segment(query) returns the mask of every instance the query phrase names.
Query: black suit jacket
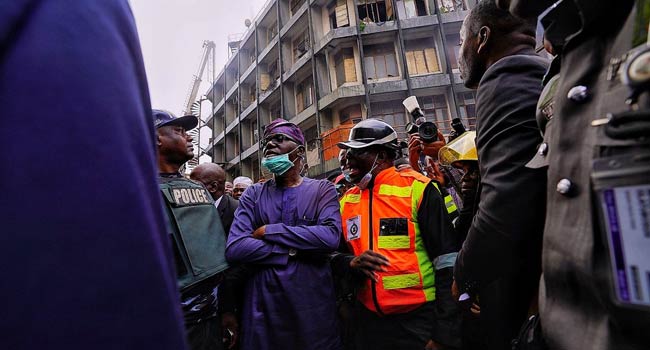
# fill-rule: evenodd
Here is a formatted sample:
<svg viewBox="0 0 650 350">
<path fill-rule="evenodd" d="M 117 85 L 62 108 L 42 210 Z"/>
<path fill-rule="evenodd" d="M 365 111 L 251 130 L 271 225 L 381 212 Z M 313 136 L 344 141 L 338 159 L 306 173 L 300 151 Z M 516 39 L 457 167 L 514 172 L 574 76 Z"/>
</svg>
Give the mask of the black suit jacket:
<svg viewBox="0 0 650 350">
<path fill-rule="evenodd" d="M 228 236 L 232 222 L 233 222 L 235 210 L 237 209 L 238 205 L 238 200 L 235 199 L 228 195 L 223 195 L 222 199 L 217 207 L 217 210 L 220 216 L 224 229 L 226 236 Z"/>
<path fill-rule="evenodd" d="M 534 274 L 533 270 L 539 271 L 539 267 L 528 265 L 534 263 L 539 264 L 541 242 L 545 213 L 545 190 L 546 178 L 545 169 L 531 169 L 524 167 L 542 141 L 535 117 L 536 106 L 542 87 L 541 82 L 549 61 L 537 56 L 530 50 L 500 59 L 486 71 L 479 85 L 477 96 L 477 146 L 481 179 L 481 189 L 477 212 L 457 261 L 455 276 L 457 281 L 473 284 L 486 284 L 514 270 L 529 270 L 530 274 Z"/>
<path fill-rule="evenodd" d="M 241 301 L 241 297 L 243 293 L 244 284 L 249 275 L 248 268 L 244 265 L 240 265 L 234 266 L 232 264 L 225 274 L 225 277 L 218 290 L 219 295 L 218 300 L 219 305 L 218 308 L 220 314 L 231 312 L 237 314 Z M 230 196 L 224 194 L 217 208 L 220 217 L 227 237 L 234 218 L 234 214 L 238 206 L 239 202 Z"/>
<path fill-rule="evenodd" d="M 533 49 L 500 59 L 488 69 L 481 80 L 477 94 L 477 133 L 476 142 L 478 153 L 481 188 L 478 200 L 478 209 L 456 262 L 455 276 L 461 290 L 480 293 L 481 323 L 487 325 L 486 331 L 489 349 L 506 349 L 527 316 L 528 307 L 536 292 L 541 270 L 541 245 L 545 214 L 545 200 L 546 176 L 545 169 L 529 169 L 524 166 L 535 153 L 542 140 L 535 117 L 537 101 L 542 89 L 542 78 L 549 62 L 535 55 Z"/>
</svg>

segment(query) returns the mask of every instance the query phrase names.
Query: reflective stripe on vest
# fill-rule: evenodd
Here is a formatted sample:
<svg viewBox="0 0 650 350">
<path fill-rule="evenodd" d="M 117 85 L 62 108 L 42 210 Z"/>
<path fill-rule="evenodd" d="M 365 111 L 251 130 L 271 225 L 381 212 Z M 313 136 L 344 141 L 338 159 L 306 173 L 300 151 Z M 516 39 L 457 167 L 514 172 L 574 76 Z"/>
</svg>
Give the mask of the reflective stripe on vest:
<svg viewBox="0 0 650 350">
<path fill-rule="evenodd" d="M 356 256 L 372 246 L 373 250 L 387 256 L 391 263 L 386 272 L 378 272 L 378 282 L 374 284 L 377 304 L 373 300 L 372 293 L 373 283 L 368 279 L 358 293 L 358 299 L 370 310 L 385 314 L 404 313 L 415 309 L 424 303 L 435 299 L 435 269 L 429 258 L 420 234 L 417 218 L 417 213 L 426 186 L 430 180 L 415 172 L 398 172 L 393 168 L 382 171 L 376 178 L 372 196 L 372 213 L 369 212 L 370 189 L 360 191 L 358 187 L 353 187 L 340 199 L 344 237 Z M 369 237 L 371 223 L 374 237 Z M 373 223 L 369 222 L 371 216 Z M 372 238 L 373 244 L 369 245 Z"/>
<path fill-rule="evenodd" d="M 448 193 L 446 193 L 445 197 L 444 195 L 444 200 L 447 211 L 448 214 L 452 214 L 458 210 L 452 196 Z M 443 193 L 440 188 L 438 184 L 436 182 L 432 182 L 439 193 Z"/>
<path fill-rule="evenodd" d="M 436 270 L 439 270 L 445 268 L 454 267 L 455 263 L 458 254 L 459 253 L 455 252 L 454 253 L 450 253 L 442 255 L 439 256 L 434 259 L 434 263 Z"/>
<path fill-rule="evenodd" d="M 423 278 L 423 286 L 431 286 L 431 288 L 425 288 L 424 290 L 426 301 L 433 301 L 435 298 L 435 271 L 427 252 L 419 230 L 419 225 L 416 225 L 417 232 L 416 237 L 416 247 L 415 251 Z M 424 183 L 416 180 L 412 184 L 414 195 L 412 198 L 412 217 L 416 220 L 419 207 L 423 194 L 428 183 Z"/>
<path fill-rule="evenodd" d="M 457 207 L 454 201 L 452 196 L 448 194 L 444 197 L 445 205 L 447 209 L 448 214 L 452 214 L 453 212 L 457 211 Z"/>
</svg>

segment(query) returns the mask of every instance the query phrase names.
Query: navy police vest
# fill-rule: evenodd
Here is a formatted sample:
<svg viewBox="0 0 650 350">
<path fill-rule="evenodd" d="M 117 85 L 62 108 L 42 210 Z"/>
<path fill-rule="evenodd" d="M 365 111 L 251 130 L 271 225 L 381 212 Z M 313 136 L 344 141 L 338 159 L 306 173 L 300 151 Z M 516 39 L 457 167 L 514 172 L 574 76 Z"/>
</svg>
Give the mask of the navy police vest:
<svg viewBox="0 0 650 350">
<path fill-rule="evenodd" d="M 213 200 L 203 185 L 181 177 L 175 178 L 159 177 L 159 184 L 166 206 L 168 217 L 168 231 L 170 235 L 176 265 L 178 286 L 182 293 L 227 269 L 228 265 L 225 258 L 225 233 Z"/>
</svg>

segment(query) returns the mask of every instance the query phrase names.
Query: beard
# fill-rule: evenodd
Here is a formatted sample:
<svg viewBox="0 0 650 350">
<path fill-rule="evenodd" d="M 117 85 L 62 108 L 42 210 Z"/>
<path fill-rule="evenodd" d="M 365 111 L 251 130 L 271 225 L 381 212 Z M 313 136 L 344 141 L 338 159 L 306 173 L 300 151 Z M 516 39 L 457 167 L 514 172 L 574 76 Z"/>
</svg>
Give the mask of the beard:
<svg viewBox="0 0 650 350">
<path fill-rule="evenodd" d="M 463 80 L 464 86 L 471 89 L 475 89 L 478 88 L 479 83 L 484 73 L 481 62 L 475 55 L 467 57 L 463 56 L 459 63 L 459 68 L 461 72 L 461 77 Z"/>
</svg>

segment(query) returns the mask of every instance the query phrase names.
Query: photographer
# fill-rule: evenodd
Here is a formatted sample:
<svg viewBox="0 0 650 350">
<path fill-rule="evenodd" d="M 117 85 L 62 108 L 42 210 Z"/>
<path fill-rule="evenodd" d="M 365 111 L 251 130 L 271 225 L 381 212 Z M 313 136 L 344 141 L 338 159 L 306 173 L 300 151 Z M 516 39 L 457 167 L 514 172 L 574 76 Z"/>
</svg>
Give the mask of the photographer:
<svg viewBox="0 0 650 350">
<path fill-rule="evenodd" d="M 423 170 L 426 166 L 424 156 L 429 156 L 435 159 L 438 159 L 438 152 L 446 143 L 443 135 L 438 129 L 436 125 L 432 122 L 427 122 L 424 115 L 421 110 L 416 97 L 411 95 L 402 102 L 415 121 L 411 123 L 408 123 L 406 127 L 409 138 L 408 148 L 409 152 L 409 162 L 413 168 L 419 171 Z"/>
<path fill-rule="evenodd" d="M 460 198 L 457 194 L 460 192 L 460 187 L 456 178 L 460 179 L 460 175 L 455 176 L 439 166 L 437 162 L 439 150 L 447 144 L 444 137 L 437 127 L 435 123 L 426 121 L 415 96 L 411 96 L 403 101 L 403 104 L 414 119 L 414 122 L 407 125 L 407 133 L 409 134 L 408 153 L 409 162 L 412 168 L 433 180 L 444 198 L 446 207 L 451 220 L 455 222 L 455 220 L 458 216 L 458 207 L 462 205 Z M 458 128 L 458 124 L 454 125 L 452 122 L 452 126 Z M 463 129 L 465 128 L 460 124 Z"/>
<path fill-rule="evenodd" d="M 438 152 L 446 143 L 443 134 L 438 131 L 436 140 L 432 142 L 424 142 L 417 131 L 409 135 L 408 147 L 409 155 L 409 162 L 413 169 L 420 170 L 421 155 L 432 157 L 434 159 L 438 159 Z"/>
</svg>

